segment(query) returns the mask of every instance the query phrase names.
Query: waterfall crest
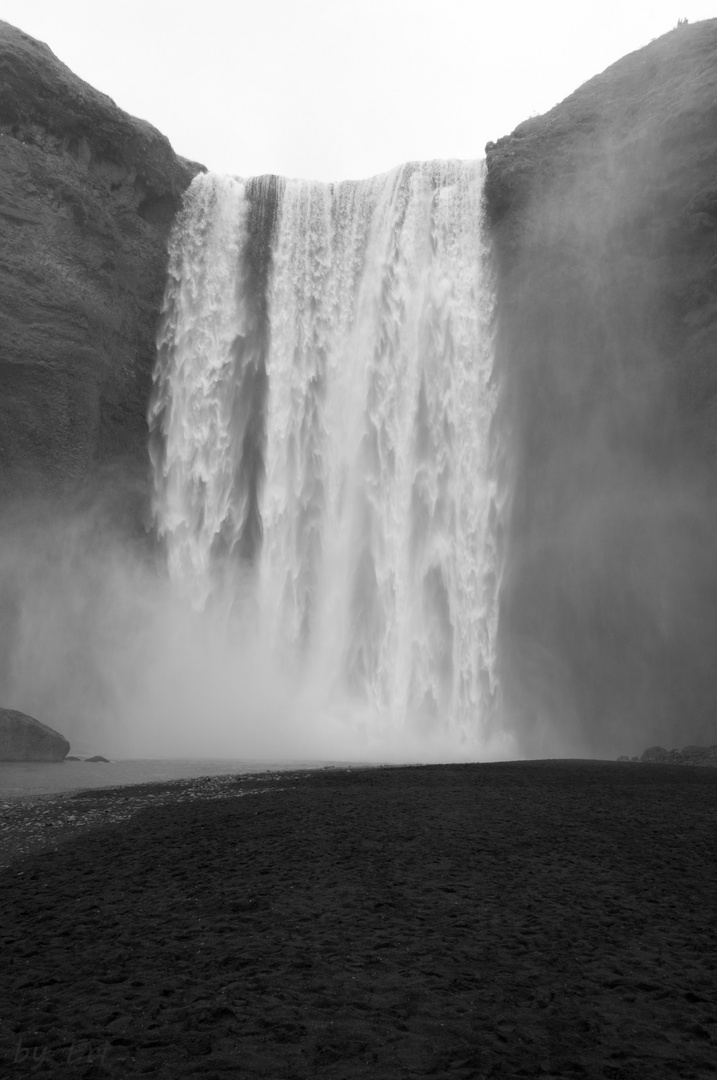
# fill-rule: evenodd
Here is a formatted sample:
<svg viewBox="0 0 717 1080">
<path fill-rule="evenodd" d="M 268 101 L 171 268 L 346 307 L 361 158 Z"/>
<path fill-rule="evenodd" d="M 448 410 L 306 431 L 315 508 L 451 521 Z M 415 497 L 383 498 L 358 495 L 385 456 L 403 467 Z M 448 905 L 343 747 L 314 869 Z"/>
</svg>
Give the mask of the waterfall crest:
<svg viewBox="0 0 717 1080">
<path fill-rule="evenodd" d="M 496 396 L 491 381 L 492 290 L 482 223 L 483 162 L 433 162 L 406 165 L 382 177 L 332 185 L 267 177 L 246 181 L 205 174 L 194 179 L 173 232 L 150 423 L 157 528 L 166 544 L 170 578 L 198 610 L 216 606 L 264 648 L 317 710 L 341 716 L 376 740 L 389 728 L 447 736 L 457 745 L 480 745 L 495 706 L 496 559 L 491 510 L 496 496 L 489 463 L 489 437 Z"/>
</svg>

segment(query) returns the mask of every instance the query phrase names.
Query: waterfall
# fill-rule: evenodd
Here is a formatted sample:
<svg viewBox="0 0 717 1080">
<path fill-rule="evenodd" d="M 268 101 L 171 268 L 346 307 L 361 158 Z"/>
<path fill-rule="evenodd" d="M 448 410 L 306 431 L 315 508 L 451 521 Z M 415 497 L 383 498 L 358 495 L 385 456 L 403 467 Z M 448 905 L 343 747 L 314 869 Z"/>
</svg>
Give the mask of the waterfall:
<svg viewBox="0 0 717 1080">
<path fill-rule="evenodd" d="M 441 733 L 458 746 L 479 746 L 495 706 L 496 564 L 489 440 L 494 404 L 491 346 L 492 289 L 482 219 L 483 162 L 435 162 L 408 165 L 367 181 L 326 184 L 266 177 L 247 181 L 207 174 L 195 178 L 173 231 L 150 422 L 157 530 L 165 543 L 173 586 L 198 610 L 215 610 L 247 636 L 275 660 L 277 670 L 315 707 L 380 740 L 382 732 L 405 728 L 420 736 Z"/>
</svg>

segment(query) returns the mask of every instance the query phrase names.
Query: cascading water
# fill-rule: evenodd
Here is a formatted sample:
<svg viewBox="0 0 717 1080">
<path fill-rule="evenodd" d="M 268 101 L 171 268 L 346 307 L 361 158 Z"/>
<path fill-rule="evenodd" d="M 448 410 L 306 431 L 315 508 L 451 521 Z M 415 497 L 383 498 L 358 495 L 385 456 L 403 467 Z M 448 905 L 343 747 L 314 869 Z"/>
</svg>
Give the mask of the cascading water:
<svg viewBox="0 0 717 1080">
<path fill-rule="evenodd" d="M 166 542 L 170 578 L 197 609 L 218 609 L 255 641 L 313 709 L 335 716 L 376 747 L 403 729 L 428 740 L 434 734 L 467 752 L 484 744 L 495 708 L 496 554 L 492 522 L 495 491 L 489 468 L 489 433 L 494 407 L 490 350 L 491 292 L 482 227 L 483 163 L 437 162 L 406 165 L 383 177 L 331 185 L 264 177 L 247 182 L 205 174 L 195 178 L 171 238 L 169 276 L 150 419 L 157 529 Z"/>
</svg>

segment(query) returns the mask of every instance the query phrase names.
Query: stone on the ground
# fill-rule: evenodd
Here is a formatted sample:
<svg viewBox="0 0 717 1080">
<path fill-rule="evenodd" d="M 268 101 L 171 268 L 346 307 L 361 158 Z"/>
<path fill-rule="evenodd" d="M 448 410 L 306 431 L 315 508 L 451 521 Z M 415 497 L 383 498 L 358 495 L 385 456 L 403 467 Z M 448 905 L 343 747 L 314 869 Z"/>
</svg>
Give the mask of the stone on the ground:
<svg viewBox="0 0 717 1080">
<path fill-rule="evenodd" d="M 59 733 L 50 727 L 19 711 L 0 708 L 0 761 L 13 761 L 60 762 L 64 760 L 70 748 L 69 742 Z"/>
</svg>

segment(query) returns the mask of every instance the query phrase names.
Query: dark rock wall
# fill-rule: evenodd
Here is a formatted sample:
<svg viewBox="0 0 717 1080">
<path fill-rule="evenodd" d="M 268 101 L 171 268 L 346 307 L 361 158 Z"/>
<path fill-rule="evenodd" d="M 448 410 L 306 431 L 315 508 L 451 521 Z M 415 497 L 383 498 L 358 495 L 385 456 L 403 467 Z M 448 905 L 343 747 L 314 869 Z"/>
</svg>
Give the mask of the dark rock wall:
<svg viewBox="0 0 717 1080">
<path fill-rule="evenodd" d="M 497 261 L 497 370 L 501 390 L 496 432 L 498 457 L 508 498 L 503 513 L 503 574 L 499 648 L 506 712 L 527 753 L 633 754 L 647 743 L 714 742 L 717 735 L 717 391 L 717 19 L 678 29 L 619 62 L 544 116 L 525 122 L 510 136 L 487 146 L 487 198 Z"/>
<path fill-rule="evenodd" d="M 74 76 L 45 46 L 5 23 L 0 23 L 0 498 L 27 493 L 53 493 L 113 470 L 125 483 L 145 491 L 146 465 L 146 412 L 155 353 L 155 333 L 165 276 L 167 235 L 182 193 L 201 167 L 177 157 L 166 139 L 147 123 L 127 116 L 109 99 Z"/>
</svg>

